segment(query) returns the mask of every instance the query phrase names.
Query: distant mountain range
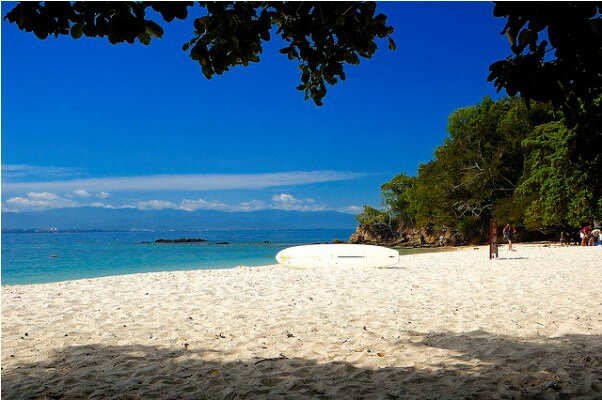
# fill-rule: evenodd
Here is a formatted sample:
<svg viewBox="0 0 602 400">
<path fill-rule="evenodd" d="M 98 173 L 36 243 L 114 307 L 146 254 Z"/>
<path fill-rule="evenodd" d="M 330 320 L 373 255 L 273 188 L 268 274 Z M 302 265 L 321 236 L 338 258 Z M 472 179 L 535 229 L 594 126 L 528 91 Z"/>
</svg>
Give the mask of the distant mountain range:
<svg viewBox="0 0 602 400">
<path fill-rule="evenodd" d="M 61 230 L 204 230 L 262 229 L 352 229 L 358 224 L 353 215 L 334 211 L 319 211 L 309 212 L 274 210 L 266 210 L 243 212 L 229 212 L 210 210 L 185 211 L 181 210 L 154 210 L 144 211 L 136 209 L 111 209 L 87 207 L 79 207 L 30 212 L 2 212 L 2 230 L 26 230 L 37 229 L 48 230 L 54 228 Z"/>
</svg>

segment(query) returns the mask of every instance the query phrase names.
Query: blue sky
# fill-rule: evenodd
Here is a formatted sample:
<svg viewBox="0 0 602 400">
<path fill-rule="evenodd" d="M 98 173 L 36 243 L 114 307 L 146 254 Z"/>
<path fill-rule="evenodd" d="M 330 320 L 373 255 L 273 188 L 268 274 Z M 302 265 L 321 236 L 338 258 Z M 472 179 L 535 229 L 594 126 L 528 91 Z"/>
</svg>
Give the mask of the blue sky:
<svg viewBox="0 0 602 400">
<path fill-rule="evenodd" d="M 265 45 L 261 63 L 235 69 L 207 81 L 197 65 L 180 48 L 192 35 L 192 18 L 165 25 L 165 37 L 149 45 L 110 45 L 107 40 L 63 37 L 41 41 L 2 20 L 2 121 L 3 209 L 13 211 L 89 205 L 116 207 L 246 210 L 266 208 L 357 211 L 363 204 L 379 205 L 379 186 L 399 172 L 414 174 L 420 162 L 427 162 L 446 136 L 447 117 L 455 109 L 477 103 L 486 95 L 496 97 L 495 89 L 486 80 L 489 63 L 509 55 L 508 41 L 499 34 L 505 22 L 492 16 L 493 3 L 379 3 L 378 10 L 388 15 L 388 22 L 395 27 L 396 51 L 389 51 L 383 39 L 375 56 L 357 66 L 346 66 L 347 81 L 329 88 L 323 108 L 303 99 L 303 93 L 294 89 L 300 79 L 297 65 L 276 51 L 283 44 L 275 39 Z M 14 5 L 2 2 L 2 16 Z"/>
</svg>

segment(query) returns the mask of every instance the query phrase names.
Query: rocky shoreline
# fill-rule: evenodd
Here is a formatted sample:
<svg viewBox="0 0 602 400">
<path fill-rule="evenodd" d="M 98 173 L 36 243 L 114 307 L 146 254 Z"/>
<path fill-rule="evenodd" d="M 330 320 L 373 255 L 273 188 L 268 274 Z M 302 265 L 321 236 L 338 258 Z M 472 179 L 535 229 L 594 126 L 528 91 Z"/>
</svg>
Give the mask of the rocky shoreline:
<svg viewBox="0 0 602 400">
<path fill-rule="evenodd" d="M 444 231 L 437 231 L 427 227 L 417 228 L 407 228 L 400 230 L 379 230 L 369 229 L 361 225 L 356 228 L 355 233 L 350 236 L 348 243 L 357 244 L 363 244 L 382 245 L 394 247 L 425 247 L 448 246 L 460 246 L 466 243 L 450 230 Z"/>
<path fill-rule="evenodd" d="M 488 244 L 488 232 L 479 232 L 471 239 L 465 237 L 459 233 L 454 229 L 436 229 L 432 226 L 414 227 L 399 227 L 395 228 L 367 226 L 359 225 L 354 233 L 348 238 L 348 243 L 355 244 L 364 244 L 379 245 L 391 247 L 434 247 L 476 245 Z M 547 232 L 541 231 L 528 231 L 521 227 L 518 227 L 515 237 L 516 242 L 558 242 L 559 230 Z M 501 231 L 497 232 L 501 241 L 502 236 Z"/>
</svg>

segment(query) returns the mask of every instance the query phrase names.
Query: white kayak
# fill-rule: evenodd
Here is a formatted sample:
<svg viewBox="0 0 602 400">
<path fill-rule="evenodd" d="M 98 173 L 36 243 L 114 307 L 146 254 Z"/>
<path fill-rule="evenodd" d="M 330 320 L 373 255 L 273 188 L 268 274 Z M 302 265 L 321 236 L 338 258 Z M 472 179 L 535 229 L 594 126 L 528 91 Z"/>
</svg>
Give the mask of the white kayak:
<svg viewBox="0 0 602 400">
<path fill-rule="evenodd" d="M 378 246 L 353 244 L 317 244 L 315 245 L 306 245 L 287 248 L 279 252 L 276 256 L 278 263 L 288 267 L 299 268 L 321 268 L 344 267 L 371 267 L 373 268 L 390 266 L 398 263 L 399 259 L 399 252 L 396 250 Z"/>
</svg>

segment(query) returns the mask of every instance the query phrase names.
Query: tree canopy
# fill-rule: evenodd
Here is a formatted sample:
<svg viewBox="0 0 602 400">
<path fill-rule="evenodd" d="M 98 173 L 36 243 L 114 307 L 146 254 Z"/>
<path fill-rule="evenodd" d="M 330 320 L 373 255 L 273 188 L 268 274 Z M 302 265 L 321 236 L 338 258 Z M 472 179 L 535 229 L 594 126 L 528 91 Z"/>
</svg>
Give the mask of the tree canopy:
<svg viewBox="0 0 602 400">
<path fill-rule="evenodd" d="M 525 160 L 521 183 L 517 190 L 517 194 L 524 208 L 523 221 L 525 225 L 530 227 L 563 226 L 577 226 L 593 217 L 600 216 L 600 203 L 593 198 L 593 193 L 589 188 L 588 182 L 592 177 L 587 173 L 577 168 L 570 158 L 570 149 L 575 133 L 574 129 L 570 129 L 561 121 L 553 121 L 536 127 L 526 138 L 523 142 Z"/>
<path fill-rule="evenodd" d="M 528 108 L 522 99 L 507 98 L 496 101 L 486 97 L 480 104 L 460 109 L 450 115 L 448 126 L 449 135 L 441 146 L 436 149 L 434 159 L 419 166 L 415 178 L 402 173 L 382 186 L 383 210 L 368 208 L 357 217 L 360 224 L 371 229 L 374 224 L 382 232 L 384 222 L 390 221 L 391 229 L 426 226 L 457 231 L 465 241 L 480 241 L 486 235 L 490 219 L 495 218 L 534 230 L 574 227 L 602 216 L 601 205 L 587 183 L 593 179 L 591 173 L 580 169 L 569 157 L 575 130 L 567 126 L 564 116 L 556 111 L 552 105 L 544 103 L 532 103 Z"/>
<path fill-rule="evenodd" d="M 563 113 L 566 125 L 570 130 L 570 156 L 580 170 L 588 173 L 592 178 L 587 184 L 596 198 L 602 196 L 602 181 L 598 172 L 602 166 L 602 2 L 500 2 L 495 4 L 494 15 L 505 18 L 507 22 L 502 32 L 510 39 L 512 55 L 491 65 L 489 78 L 500 92 L 503 88 L 511 97 L 519 94 L 528 101 L 548 102 Z"/>
<path fill-rule="evenodd" d="M 164 31 L 161 22 L 169 23 L 176 19 L 187 19 L 190 8 L 202 14 L 194 20 L 194 36 L 181 48 L 200 66 L 204 76 L 209 80 L 216 74 L 221 75 L 232 67 L 260 61 L 263 42 L 269 41 L 274 31 L 287 45 L 278 51 L 297 62 L 301 71 L 300 83 L 296 88 L 304 92 L 306 100 L 310 98 L 320 106 L 327 91 L 327 87 L 347 78 L 343 69 L 346 64 L 358 65 L 361 58 L 371 58 L 377 49 L 376 39 L 387 38 L 389 49 L 395 49 L 395 44 L 391 36 L 394 29 L 386 24 L 385 14 L 376 14 L 376 2 L 248 2 L 233 1 L 217 2 L 199 2 L 200 10 L 194 8 L 194 2 L 163 1 L 93 2 L 76 1 L 72 2 L 20 2 L 4 17 L 24 31 L 32 32 L 42 40 L 50 36 L 70 35 L 77 40 L 83 36 L 106 38 L 113 44 L 125 42 L 132 44 L 137 40 L 146 46 L 155 38 L 162 38 Z"/>
<path fill-rule="evenodd" d="M 198 63 L 208 80 L 215 74 L 222 74 L 234 66 L 258 62 L 263 50 L 262 42 L 270 40 L 273 30 L 288 44 L 279 51 L 298 62 L 301 71 L 301 83 L 297 88 L 320 105 L 326 93 L 327 87 L 345 79 L 344 64 L 359 64 L 360 58 L 370 58 L 377 49 L 376 38 L 388 38 L 389 48 L 396 49 L 392 37 L 393 27 L 386 25 L 386 15 L 376 13 L 376 2 L 200 2 L 200 16 L 194 19 L 194 36 L 182 48 Z M 494 15 L 505 18 L 507 22 L 502 33 L 509 38 L 512 55 L 491 65 L 489 78 L 500 92 L 503 88 L 511 97 L 519 94 L 526 99 L 550 103 L 563 110 L 570 126 L 579 122 L 590 127 L 599 126 L 602 94 L 602 2 L 498 2 L 494 8 Z M 163 37 L 163 28 L 160 23 L 187 18 L 195 3 L 181 1 L 77 2 L 19 2 L 4 18 L 43 40 L 49 36 L 70 35 L 74 38 L 89 37 L 106 37 L 112 43 L 151 43 L 152 39 Z M 584 139 L 600 143 L 600 136 L 584 135 Z"/>
<path fill-rule="evenodd" d="M 542 102 L 551 102 L 555 107 L 563 109 L 565 116 L 570 122 L 584 113 L 599 112 L 602 93 L 602 2 L 497 2 L 494 8 L 494 16 L 506 18 L 507 22 L 502 32 L 509 38 L 512 55 L 491 65 L 489 78 L 499 90 L 504 89 L 511 97 L 519 93 L 526 99 Z"/>
</svg>

